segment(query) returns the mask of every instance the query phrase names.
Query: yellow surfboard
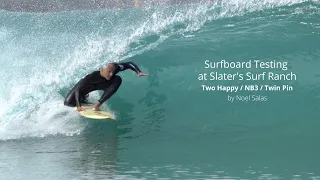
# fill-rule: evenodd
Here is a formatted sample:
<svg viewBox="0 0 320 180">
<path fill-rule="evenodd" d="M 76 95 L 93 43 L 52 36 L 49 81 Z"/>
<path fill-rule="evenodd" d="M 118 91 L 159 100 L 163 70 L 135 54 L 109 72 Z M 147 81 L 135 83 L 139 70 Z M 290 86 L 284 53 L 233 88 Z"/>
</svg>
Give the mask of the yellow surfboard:
<svg viewBox="0 0 320 180">
<path fill-rule="evenodd" d="M 80 111 L 79 114 L 84 117 L 92 119 L 101 120 L 115 120 L 115 116 L 109 112 L 107 112 L 100 108 L 100 110 L 99 111 L 95 111 L 93 110 L 94 104 L 86 104 L 84 105 L 80 105 L 85 109 L 84 111 Z M 77 107 L 74 107 L 75 110 L 77 110 Z"/>
</svg>

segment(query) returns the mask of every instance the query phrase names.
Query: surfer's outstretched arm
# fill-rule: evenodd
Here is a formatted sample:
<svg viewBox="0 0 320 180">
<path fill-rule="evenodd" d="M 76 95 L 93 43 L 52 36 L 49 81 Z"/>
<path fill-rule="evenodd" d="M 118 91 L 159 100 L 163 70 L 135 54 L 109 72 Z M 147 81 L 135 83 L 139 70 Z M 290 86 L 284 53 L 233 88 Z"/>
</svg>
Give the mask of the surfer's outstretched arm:
<svg viewBox="0 0 320 180">
<path fill-rule="evenodd" d="M 135 72 L 140 76 L 147 76 L 148 74 L 143 73 L 140 69 L 135 63 L 131 62 L 123 62 L 125 63 L 121 63 L 117 64 L 120 66 L 120 71 L 128 70 L 129 69 Z"/>
</svg>

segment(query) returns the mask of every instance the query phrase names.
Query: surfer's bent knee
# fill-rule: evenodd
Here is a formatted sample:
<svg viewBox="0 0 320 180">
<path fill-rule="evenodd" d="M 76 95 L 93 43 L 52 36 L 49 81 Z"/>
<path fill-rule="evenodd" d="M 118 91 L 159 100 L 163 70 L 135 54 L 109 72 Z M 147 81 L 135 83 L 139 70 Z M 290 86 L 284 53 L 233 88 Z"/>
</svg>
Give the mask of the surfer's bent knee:
<svg viewBox="0 0 320 180">
<path fill-rule="evenodd" d="M 71 107 L 76 106 L 76 104 L 74 100 L 73 102 L 71 98 L 66 98 L 64 102 L 65 107 L 66 106 L 70 106 Z"/>
<path fill-rule="evenodd" d="M 71 107 L 76 105 L 75 99 L 74 96 L 74 92 L 72 92 L 74 91 L 70 92 L 66 98 L 65 97 L 64 105 L 69 106 Z"/>
</svg>

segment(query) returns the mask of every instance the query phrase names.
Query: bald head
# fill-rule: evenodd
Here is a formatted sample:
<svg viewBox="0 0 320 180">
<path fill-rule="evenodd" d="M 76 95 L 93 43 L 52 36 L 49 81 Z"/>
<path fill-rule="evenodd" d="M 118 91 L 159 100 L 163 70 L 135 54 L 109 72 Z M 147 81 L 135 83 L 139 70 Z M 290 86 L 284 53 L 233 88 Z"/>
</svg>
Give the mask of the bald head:
<svg viewBox="0 0 320 180">
<path fill-rule="evenodd" d="M 112 72 L 114 72 L 115 68 L 115 65 L 111 63 L 109 63 L 108 65 L 107 63 L 106 69 Z"/>
<path fill-rule="evenodd" d="M 111 63 L 110 63 L 108 64 L 107 64 L 106 68 L 101 67 L 100 70 L 100 75 L 104 77 L 105 79 L 110 80 L 114 74 L 115 69 L 115 65 Z"/>
</svg>

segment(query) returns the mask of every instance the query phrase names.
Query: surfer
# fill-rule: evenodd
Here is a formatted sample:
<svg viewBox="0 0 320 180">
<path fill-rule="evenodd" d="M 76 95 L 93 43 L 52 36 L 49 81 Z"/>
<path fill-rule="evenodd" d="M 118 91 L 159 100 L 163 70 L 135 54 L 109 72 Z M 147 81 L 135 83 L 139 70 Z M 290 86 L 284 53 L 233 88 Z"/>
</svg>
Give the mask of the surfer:
<svg viewBox="0 0 320 180">
<path fill-rule="evenodd" d="M 100 67 L 99 71 L 95 71 L 87 75 L 78 82 L 72 89 L 68 94 L 64 101 L 64 105 L 74 107 L 76 106 L 78 111 L 82 111 L 85 110 L 81 107 L 81 103 L 85 102 L 87 97 L 90 92 L 97 90 L 103 90 L 104 92 L 100 99 L 96 102 L 93 108 L 96 112 L 100 110 L 100 106 L 114 94 L 118 89 L 122 82 L 122 78 L 120 76 L 116 75 L 118 72 L 130 69 L 138 74 L 138 76 L 148 76 L 148 74 L 142 72 L 136 64 L 132 62 L 126 62 L 122 63 L 108 63 L 106 67 Z"/>
</svg>

